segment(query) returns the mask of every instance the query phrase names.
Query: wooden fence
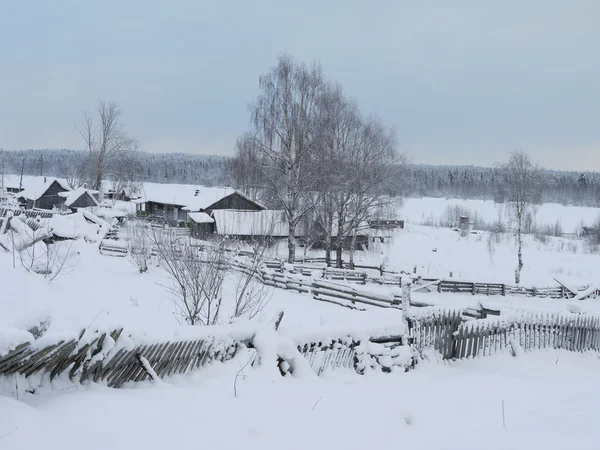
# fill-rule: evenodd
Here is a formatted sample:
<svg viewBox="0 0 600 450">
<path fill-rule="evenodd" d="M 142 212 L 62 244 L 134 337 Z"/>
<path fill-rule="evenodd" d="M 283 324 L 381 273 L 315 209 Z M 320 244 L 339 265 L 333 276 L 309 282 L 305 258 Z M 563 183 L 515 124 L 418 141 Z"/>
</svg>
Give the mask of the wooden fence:
<svg viewBox="0 0 600 450">
<path fill-rule="evenodd" d="M 485 356 L 506 351 L 516 352 L 515 345 L 526 351 L 547 348 L 562 349 L 581 352 L 591 350 L 600 351 L 600 317 L 557 314 L 553 315 L 535 314 L 522 314 L 515 318 L 488 320 L 477 320 L 464 322 L 460 320 L 461 313 L 457 311 L 442 311 L 423 318 L 409 319 L 410 341 L 419 350 L 429 347 L 438 350 L 444 359 L 458 359 L 479 356 Z"/>
<path fill-rule="evenodd" d="M 67 377 L 76 383 L 95 382 L 119 389 L 126 383 L 162 379 L 169 376 L 193 372 L 214 361 L 224 362 L 233 358 L 240 348 L 248 348 L 255 354 L 253 341 L 254 335 L 236 333 L 237 340 L 227 337 L 205 336 L 201 338 L 165 342 L 135 343 L 133 338 L 121 329 L 110 332 L 81 332 L 79 336 L 50 345 L 40 345 L 38 340 L 22 343 L 0 358 L 0 377 L 17 375 L 27 378 L 34 376 L 46 377 L 51 381 L 58 377 Z M 391 336 L 363 337 L 369 345 L 361 345 L 361 340 L 346 335 L 336 338 L 327 338 L 319 341 L 296 344 L 299 353 L 305 357 L 315 372 L 320 375 L 328 368 L 349 368 L 363 374 L 368 366 L 388 372 L 395 366 L 412 367 L 412 360 L 394 357 L 394 349 L 406 345 L 405 336 Z M 279 357 L 279 365 L 282 375 L 286 372 L 283 358 Z"/>
<path fill-rule="evenodd" d="M 566 298 L 571 298 L 575 295 L 563 286 L 547 287 L 542 287 L 538 288 L 534 287 L 529 288 L 503 284 L 495 283 L 485 283 L 448 279 L 437 280 L 435 279 L 422 279 L 422 282 L 426 283 L 434 281 L 438 281 L 437 286 L 437 291 L 441 292 L 462 293 L 476 295 L 476 294 L 491 295 L 517 295 L 533 297 Z"/>
<path fill-rule="evenodd" d="M 129 341 L 121 329 L 108 333 L 100 333 L 90 336 L 83 332 L 78 337 L 42 347 L 37 346 L 35 341 L 23 343 L 7 354 L 0 357 L 0 375 L 8 376 L 18 374 L 27 377 L 37 374 L 48 375 L 51 381 L 59 375 L 66 374 L 71 380 L 80 382 L 91 381 L 103 383 L 110 387 L 119 388 L 125 383 L 165 377 L 177 374 L 184 374 L 197 369 L 212 361 L 226 361 L 233 357 L 241 343 L 213 337 L 172 342 L 135 345 L 133 348 L 121 343 Z M 119 350 L 109 350 L 113 346 Z"/>
<path fill-rule="evenodd" d="M 407 345 L 407 339 L 403 336 L 390 336 L 368 337 L 368 345 L 361 345 L 361 341 L 348 336 L 346 337 L 297 345 L 298 352 L 304 356 L 315 373 L 319 376 L 328 369 L 336 369 L 340 368 L 353 369 L 360 374 L 364 374 L 367 368 L 375 368 L 385 372 L 390 372 L 394 366 L 407 370 L 414 366 L 414 360 L 410 358 L 393 358 L 394 350 Z"/>
<path fill-rule="evenodd" d="M 284 262 L 277 260 L 265 261 L 265 266 L 280 273 L 286 272 L 300 274 L 304 276 L 313 276 L 316 271 L 320 272 L 321 278 L 354 282 L 361 284 L 373 283 L 378 284 L 396 285 L 401 286 L 403 276 L 409 276 L 416 280 L 412 290 L 419 291 L 431 290 L 434 286 L 438 292 L 459 293 L 477 295 L 503 295 L 555 298 L 573 298 L 584 291 L 586 287 L 574 289 L 560 285 L 549 287 L 524 287 L 498 283 L 491 283 L 450 279 L 419 278 L 412 274 L 389 271 L 385 267 L 367 266 L 356 266 L 352 269 L 347 268 L 337 269 L 316 265 L 313 259 L 309 264 L 295 264 L 292 271 L 287 271 Z M 595 297 L 600 296 L 600 289 L 593 289 L 586 293 L 585 297 Z M 371 275 L 366 272 L 367 268 L 379 271 L 380 275 Z M 422 283 L 424 287 L 420 287 L 418 283 Z"/>
</svg>

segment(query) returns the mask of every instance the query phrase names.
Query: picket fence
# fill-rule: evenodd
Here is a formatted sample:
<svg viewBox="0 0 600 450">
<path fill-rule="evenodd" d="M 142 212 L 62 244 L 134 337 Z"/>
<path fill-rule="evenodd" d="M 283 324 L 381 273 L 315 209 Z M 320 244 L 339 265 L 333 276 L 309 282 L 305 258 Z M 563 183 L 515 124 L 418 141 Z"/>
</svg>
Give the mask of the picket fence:
<svg viewBox="0 0 600 450">
<path fill-rule="evenodd" d="M 211 336 L 163 342 L 153 342 L 135 343 L 136 339 L 121 329 L 110 332 L 82 331 L 77 337 L 52 344 L 42 345 L 40 339 L 22 343 L 0 358 L 0 377 L 21 376 L 27 378 L 36 376 L 47 377 L 51 382 L 57 377 L 66 377 L 76 383 L 97 382 L 113 388 L 119 388 L 128 383 L 149 380 L 156 380 L 175 375 L 184 375 L 198 370 L 212 362 L 225 362 L 233 358 L 241 347 L 250 349 L 252 355 L 256 355 L 252 334 L 235 333 L 236 338 Z M 363 373 L 366 367 L 378 368 L 389 373 L 393 366 L 403 366 L 407 369 L 406 359 L 390 357 L 390 351 L 407 343 L 405 336 L 389 336 L 363 337 L 370 345 L 362 345 L 361 341 L 347 335 L 314 342 L 297 343 L 298 352 L 305 357 L 315 372 L 320 375 L 328 368 L 344 368 Z M 281 356 L 278 362 L 282 375 L 289 371 Z"/>
<path fill-rule="evenodd" d="M 110 387 L 117 388 L 128 382 L 135 382 L 191 372 L 213 361 L 226 361 L 234 356 L 240 343 L 214 337 L 162 343 L 140 344 L 132 347 L 126 344 L 131 340 L 123 334 L 123 330 L 119 329 L 108 333 L 80 333 L 79 337 L 46 346 L 39 347 L 35 341 L 23 343 L 7 354 L 0 358 L 0 376 L 21 375 L 27 377 L 38 374 L 48 375 L 50 380 L 66 373 L 70 380 L 80 382 L 91 381 L 103 383 Z M 115 352 L 110 349 L 122 342 L 122 347 Z"/>
<path fill-rule="evenodd" d="M 515 347 L 528 351 L 536 349 L 551 348 L 580 352 L 592 350 L 600 352 L 600 317 L 579 315 L 522 313 L 515 317 L 467 321 L 461 321 L 461 311 L 441 311 L 421 318 L 409 318 L 409 340 L 419 352 L 426 348 L 431 347 L 438 351 L 444 359 L 459 359 L 480 356 L 485 356 L 507 351 L 513 352 L 517 351 Z"/>
</svg>

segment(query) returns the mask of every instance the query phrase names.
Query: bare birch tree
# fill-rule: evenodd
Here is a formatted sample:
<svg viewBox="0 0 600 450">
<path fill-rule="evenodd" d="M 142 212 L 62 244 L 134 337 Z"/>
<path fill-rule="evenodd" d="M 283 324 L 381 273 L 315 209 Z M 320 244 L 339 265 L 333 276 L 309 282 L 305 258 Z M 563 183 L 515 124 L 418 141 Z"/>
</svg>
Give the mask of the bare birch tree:
<svg viewBox="0 0 600 450">
<path fill-rule="evenodd" d="M 321 156 L 323 161 L 320 165 L 323 170 L 320 186 L 324 193 L 317 216 L 325 232 L 326 246 L 326 261 L 330 261 L 329 253 L 332 246 L 336 247 L 336 266 L 342 267 L 342 254 L 344 245 L 349 247 L 351 264 L 353 258 L 357 235 L 376 211 L 393 198 L 387 194 L 398 168 L 404 161 L 396 152 L 394 131 L 388 131 L 378 118 L 373 117 L 362 119 L 355 103 L 347 99 L 338 85 L 328 86 L 326 93 L 323 97 L 320 142 Z"/>
<path fill-rule="evenodd" d="M 125 132 L 122 120 L 122 110 L 116 103 L 101 101 L 97 106 L 96 111 L 98 115 L 98 125 L 95 126 L 93 115 L 87 112 L 83 112 L 83 117 L 80 125 L 76 127 L 84 140 L 89 158 L 89 165 L 88 169 L 90 181 L 94 189 L 100 189 L 103 180 L 112 167 L 117 167 L 125 158 L 129 152 L 137 147 L 137 142 Z"/>
<path fill-rule="evenodd" d="M 541 181 L 540 170 L 538 166 L 532 162 L 529 156 L 521 151 L 511 153 L 508 163 L 500 166 L 501 172 L 503 175 L 509 210 L 515 225 L 514 227 L 517 240 L 517 266 L 515 270 L 515 283 L 519 285 L 523 266 L 523 239 L 522 237 L 527 216 L 532 206 L 539 201 L 541 190 L 540 191 Z"/>
<path fill-rule="evenodd" d="M 251 152 L 255 156 L 249 160 L 258 174 L 256 180 L 260 187 L 270 193 L 279 206 L 285 211 L 289 228 L 288 243 L 288 262 L 294 262 L 296 246 L 295 242 L 296 228 L 304 216 L 313 209 L 315 205 L 313 196 L 318 168 L 312 161 L 315 149 L 319 101 L 324 87 L 324 83 L 321 68 L 315 64 L 308 66 L 295 62 L 289 55 L 284 55 L 279 58 L 276 66 L 259 78 L 259 85 L 262 92 L 251 109 L 253 128 L 252 133 L 244 138 L 244 152 Z M 238 156 L 241 150 L 238 144 Z"/>
</svg>

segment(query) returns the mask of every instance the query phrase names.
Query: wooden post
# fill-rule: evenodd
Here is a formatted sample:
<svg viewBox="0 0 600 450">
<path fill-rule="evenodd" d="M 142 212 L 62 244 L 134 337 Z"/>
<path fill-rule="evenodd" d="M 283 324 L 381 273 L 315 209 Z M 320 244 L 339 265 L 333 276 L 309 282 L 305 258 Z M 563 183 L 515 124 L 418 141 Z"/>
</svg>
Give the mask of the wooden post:
<svg viewBox="0 0 600 450">
<path fill-rule="evenodd" d="M 506 296 L 506 285 L 504 284 L 503 283 L 501 288 L 502 290 L 502 296 Z"/>
<path fill-rule="evenodd" d="M 402 309 L 404 317 L 406 317 L 410 309 L 411 295 L 411 286 L 412 280 L 408 277 L 403 277 L 401 281 L 402 293 Z"/>
<path fill-rule="evenodd" d="M 472 284 L 472 295 L 475 295 L 476 293 L 476 285 L 474 281 Z"/>
</svg>

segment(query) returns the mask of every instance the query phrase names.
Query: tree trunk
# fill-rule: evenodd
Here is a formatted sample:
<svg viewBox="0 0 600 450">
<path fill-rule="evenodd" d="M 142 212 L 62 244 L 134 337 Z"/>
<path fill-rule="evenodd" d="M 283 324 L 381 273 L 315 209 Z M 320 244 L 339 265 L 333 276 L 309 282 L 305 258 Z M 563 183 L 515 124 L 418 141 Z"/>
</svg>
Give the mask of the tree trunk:
<svg viewBox="0 0 600 450">
<path fill-rule="evenodd" d="M 520 224 L 517 231 L 518 251 L 518 265 L 516 270 L 515 271 L 515 282 L 516 284 L 520 284 L 520 279 L 521 271 L 523 267 L 522 246 L 522 234 L 521 227 Z"/>
<path fill-rule="evenodd" d="M 288 244 L 288 263 L 293 264 L 295 261 L 295 252 L 296 248 L 295 233 L 296 224 L 290 221 L 289 225 Z"/>
<path fill-rule="evenodd" d="M 354 267 L 354 256 L 356 248 L 356 244 L 357 236 L 356 230 L 354 230 L 352 234 L 349 252 L 349 264 L 351 269 L 355 268 Z"/>
<path fill-rule="evenodd" d="M 337 239 L 336 258 L 336 267 L 339 268 L 343 268 L 342 254 L 343 250 L 342 245 L 339 238 Z"/>
<path fill-rule="evenodd" d="M 337 231 L 336 242 L 337 246 L 336 251 L 336 268 L 343 268 L 343 260 L 342 262 L 343 249 L 344 233 L 343 235 L 344 228 L 343 211 L 338 211 Z"/>
</svg>

